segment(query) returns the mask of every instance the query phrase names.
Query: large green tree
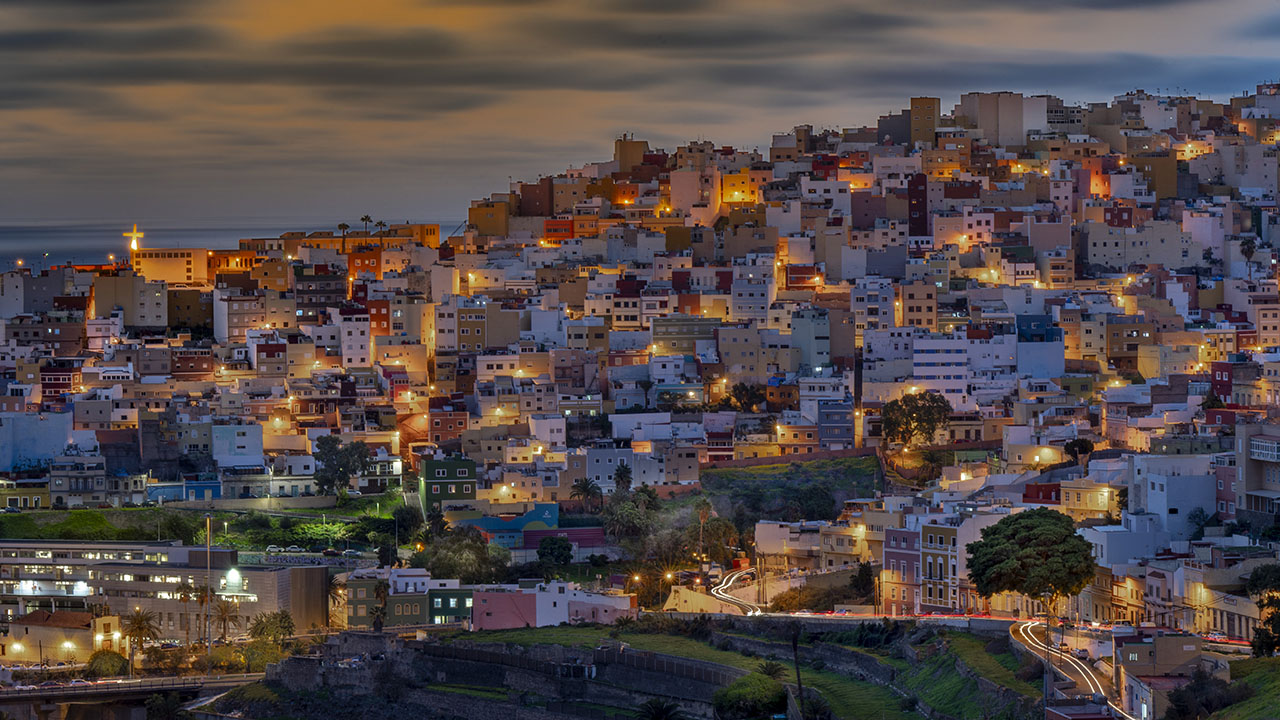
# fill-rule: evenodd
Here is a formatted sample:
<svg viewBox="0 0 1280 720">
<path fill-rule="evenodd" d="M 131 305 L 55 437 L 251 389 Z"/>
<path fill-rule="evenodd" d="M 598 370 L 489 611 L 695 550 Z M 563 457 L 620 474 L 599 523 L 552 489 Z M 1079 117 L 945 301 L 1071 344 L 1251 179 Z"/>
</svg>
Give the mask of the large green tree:
<svg viewBox="0 0 1280 720">
<path fill-rule="evenodd" d="M 881 412 L 883 434 L 886 439 L 892 442 L 900 442 L 907 446 L 914 443 L 923 444 L 930 444 L 937 432 L 946 426 L 953 411 L 951 404 L 943 395 L 933 392 L 919 392 L 904 395 L 900 398 L 885 404 Z"/>
<path fill-rule="evenodd" d="M 346 488 L 352 476 L 365 472 L 368 468 L 370 453 L 367 445 L 363 441 L 359 441 L 343 445 L 340 437 L 336 435 L 327 435 L 316 439 L 313 453 L 317 466 L 314 476 L 317 490 L 321 494 L 330 494 L 341 488 Z"/>
<path fill-rule="evenodd" d="M 969 575 L 979 593 L 984 597 L 1007 591 L 1017 592 L 1049 602 L 1058 598 L 1078 594 L 1093 580 L 1095 572 L 1091 545 L 1076 533 L 1074 522 L 1069 516 L 1048 508 L 1038 508 L 1013 514 L 982 530 L 981 539 L 967 545 Z"/>
</svg>

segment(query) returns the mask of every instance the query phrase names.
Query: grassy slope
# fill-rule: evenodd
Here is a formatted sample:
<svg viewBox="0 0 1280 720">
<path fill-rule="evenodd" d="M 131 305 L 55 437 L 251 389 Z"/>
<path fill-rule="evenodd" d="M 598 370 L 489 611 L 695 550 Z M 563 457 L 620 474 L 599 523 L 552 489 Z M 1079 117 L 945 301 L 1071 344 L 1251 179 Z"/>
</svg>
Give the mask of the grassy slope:
<svg viewBox="0 0 1280 720">
<path fill-rule="evenodd" d="M 1007 651 L 997 654 L 988 653 L 986 647 L 989 641 L 974 635 L 959 633 L 948 633 L 947 638 L 950 648 L 966 665 L 987 679 L 1034 699 L 1039 699 L 1042 693 L 1039 687 L 1017 678 L 1015 674 L 1020 665 L 1019 660 L 1011 652 Z"/>
<path fill-rule="evenodd" d="M 1233 680 L 1243 680 L 1255 689 L 1255 696 L 1211 715 L 1212 720 L 1252 720 L 1256 718 L 1274 718 L 1278 715 L 1277 705 L 1280 701 L 1280 658 L 1252 658 L 1231 662 L 1231 676 Z"/>
<path fill-rule="evenodd" d="M 909 720 L 920 716 L 901 710 L 897 696 L 887 689 L 830 672 L 802 668 L 802 678 L 805 684 L 816 689 L 824 695 L 838 716 L 844 718 L 882 717 L 886 720 Z M 651 634 L 624 633 L 618 638 L 637 649 L 667 654 L 726 665 L 746 670 L 754 670 L 762 660 L 716 649 L 705 643 L 687 637 Z M 543 644 L 594 647 L 609 637 L 606 629 L 587 627 L 554 627 L 537 629 L 523 629 L 470 633 L 464 637 L 480 642 L 504 642 L 524 645 Z M 788 666 L 789 678 L 794 678 L 794 665 L 784 662 Z"/>
</svg>

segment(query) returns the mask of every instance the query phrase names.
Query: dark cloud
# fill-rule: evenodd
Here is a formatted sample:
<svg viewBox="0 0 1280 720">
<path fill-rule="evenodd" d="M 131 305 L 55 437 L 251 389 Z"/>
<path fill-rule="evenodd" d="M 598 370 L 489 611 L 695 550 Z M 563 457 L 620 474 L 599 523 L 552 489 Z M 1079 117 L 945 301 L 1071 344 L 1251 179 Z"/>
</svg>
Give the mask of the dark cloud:
<svg viewBox="0 0 1280 720">
<path fill-rule="evenodd" d="M 226 0 L 0 0 L 0 12 L 11 11 L 19 16 L 64 21 L 106 23 L 123 23 L 159 21 L 186 18 L 225 5 Z"/>
<path fill-rule="evenodd" d="M 806 55 L 829 51 L 841 43 L 880 44 L 892 42 L 894 31 L 923 27 L 930 21 L 924 16 L 899 15 L 817 5 L 812 9 L 780 13 L 769 21 L 730 14 L 684 19 L 656 16 L 604 24 L 594 17 L 570 18 L 540 18 L 533 21 L 540 36 L 560 44 L 571 43 L 574 47 L 617 52 L 639 52 L 657 56 L 674 54 L 710 60 L 744 56 L 784 63 L 794 60 L 795 53 Z"/>
<path fill-rule="evenodd" d="M 157 28 L 123 28 L 115 27 L 18 30 L 0 31 L 0 53 L 9 54 L 50 53 L 65 53 L 84 54 L 95 53 L 142 56 L 178 52 L 211 50 L 230 47 L 230 41 L 224 34 L 206 26 L 185 25 Z"/>
</svg>

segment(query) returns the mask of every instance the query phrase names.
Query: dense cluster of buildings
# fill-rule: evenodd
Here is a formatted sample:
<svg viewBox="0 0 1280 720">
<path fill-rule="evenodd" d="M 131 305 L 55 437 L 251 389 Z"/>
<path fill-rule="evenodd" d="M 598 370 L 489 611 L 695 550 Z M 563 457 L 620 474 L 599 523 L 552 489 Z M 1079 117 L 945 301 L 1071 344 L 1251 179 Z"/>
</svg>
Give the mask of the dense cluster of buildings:
<svg viewBox="0 0 1280 720">
<path fill-rule="evenodd" d="M 1259 610 L 1242 591 L 1242 577 L 1277 554 L 1267 543 L 1280 510 L 1280 429 L 1267 420 L 1280 398 L 1280 291 L 1273 237 L 1280 219 L 1280 84 L 1222 102 L 1138 91 L 1083 106 L 1009 92 L 963 94 L 952 109 L 924 96 L 872 126 L 834 130 L 800 126 L 774 137 L 763 152 L 700 141 L 665 150 L 628 135 L 615 140 L 613 158 L 511 186 L 471 204 L 463 227 L 387 224 L 241 240 L 236 249 L 165 248 L 132 231 L 129 252 L 100 264 L 14 269 L 1 275 L 0 505 L 21 509 L 314 494 L 315 442 L 326 434 L 369 445 L 374 460 L 350 490 L 376 493 L 409 477 L 425 512 L 473 527 L 527 561 L 548 534 L 570 537 L 577 557 L 611 552 L 600 528 L 559 528 L 559 505 L 584 501 L 584 482 L 612 493 L 620 467 L 665 498 L 695 491 L 705 465 L 858 455 L 884 447 L 882 407 L 906 394 L 939 393 L 953 412 L 933 441 L 954 449 L 954 460 L 928 492 L 912 493 L 895 480 L 883 496 L 850 502 L 837 522 L 761 523 L 755 532 L 760 563 L 771 569 L 832 569 L 867 560 L 882 567 L 878 599 L 890 614 L 951 611 L 1029 614 L 1036 604 L 1025 597 L 980 598 L 967 579 L 965 548 L 983 528 L 1022 508 L 1050 506 L 1072 516 L 1096 551 L 1097 581 L 1070 605 L 1080 621 L 1153 621 L 1169 627 L 1249 638 Z M 479 604 L 541 624 L 627 611 L 557 584 L 491 589 L 393 574 L 399 612 L 424 621 L 454 616 L 455 602 Z"/>
</svg>

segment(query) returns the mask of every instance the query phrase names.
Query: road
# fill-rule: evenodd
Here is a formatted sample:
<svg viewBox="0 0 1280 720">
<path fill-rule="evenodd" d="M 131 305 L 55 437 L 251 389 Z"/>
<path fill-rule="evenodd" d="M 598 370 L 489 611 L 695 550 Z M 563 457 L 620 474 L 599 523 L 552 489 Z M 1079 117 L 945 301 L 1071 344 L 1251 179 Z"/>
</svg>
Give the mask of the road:
<svg viewBox="0 0 1280 720">
<path fill-rule="evenodd" d="M 1049 651 L 1054 670 L 1075 682 L 1081 691 L 1104 696 L 1109 706 L 1122 717 L 1128 720 L 1137 720 L 1123 710 L 1118 703 L 1118 697 L 1111 685 L 1110 678 L 1099 672 L 1089 663 L 1047 645 L 1041 636 L 1045 633 L 1042 621 L 1027 621 L 1010 625 L 1010 632 L 1017 640 L 1043 657 L 1046 651 Z"/>
<path fill-rule="evenodd" d="M 761 607 L 733 596 L 728 592 L 732 585 L 746 575 L 755 573 L 754 568 L 748 568 L 731 572 L 725 575 L 720 584 L 711 588 L 711 594 L 718 599 L 736 607 L 742 611 L 744 615 L 758 614 L 762 611 Z"/>
</svg>

